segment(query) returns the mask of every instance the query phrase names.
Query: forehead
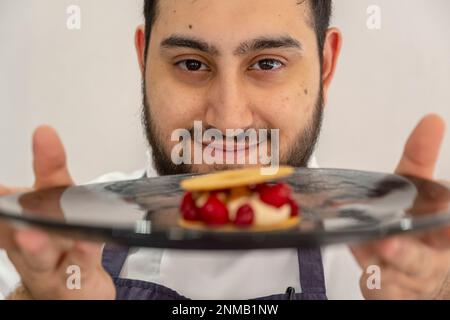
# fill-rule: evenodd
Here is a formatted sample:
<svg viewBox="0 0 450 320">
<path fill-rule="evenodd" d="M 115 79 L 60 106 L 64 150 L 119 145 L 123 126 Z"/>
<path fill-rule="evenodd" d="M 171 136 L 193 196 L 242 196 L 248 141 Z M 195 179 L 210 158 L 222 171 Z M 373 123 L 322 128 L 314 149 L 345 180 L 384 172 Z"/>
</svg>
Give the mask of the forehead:
<svg viewBox="0 0 450 320">
<path fill-rule="evenodd" d="M 239 39 L 246 39 L 261 35 L 280 34 L 288 34 L 294 37 L 303 38 L 307 35 L 313 33 L 307 1 L 303 0 L 197 0 L 159 0 L 158 15 L 153 27 L 153 37 L 159 38 L 166 37 L 174 33 L 187 33 L 206 39 L 212 39 L 224 46 L 233 44 Z"/>
</svg>

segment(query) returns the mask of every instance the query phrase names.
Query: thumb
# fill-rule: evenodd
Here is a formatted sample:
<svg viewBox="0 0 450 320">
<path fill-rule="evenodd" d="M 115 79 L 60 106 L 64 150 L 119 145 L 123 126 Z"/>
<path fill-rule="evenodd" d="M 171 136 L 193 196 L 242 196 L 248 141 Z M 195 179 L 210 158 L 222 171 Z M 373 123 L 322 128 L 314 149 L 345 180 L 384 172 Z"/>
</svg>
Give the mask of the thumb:
<svg viewBox="0 0 450 320">
<path fill-rule="evenodd" d="M 427 179 L 432 179 L 436 163 L 437 162 L 440 149 L 444 137 L 445 129 L 445 124 L 443 119 L 439 115 L 430 114 L 423 118 L 412 132 L 407 142 L 401 159 L 395 172 L 398 174 L 411 175 Z"/>
<path fill-rule="evenodd" d="M 35 177 L 34 189 L 40 189 L 63 186 L 68 186 L 73 184 L 73 180 L 70 176 L 67 166 L 65 150 L 61 141 L 56 131 L 52 128 L 48 126 L 42 126 L 37 128 L 33 136 L 33 166 Z"/>
</svg>

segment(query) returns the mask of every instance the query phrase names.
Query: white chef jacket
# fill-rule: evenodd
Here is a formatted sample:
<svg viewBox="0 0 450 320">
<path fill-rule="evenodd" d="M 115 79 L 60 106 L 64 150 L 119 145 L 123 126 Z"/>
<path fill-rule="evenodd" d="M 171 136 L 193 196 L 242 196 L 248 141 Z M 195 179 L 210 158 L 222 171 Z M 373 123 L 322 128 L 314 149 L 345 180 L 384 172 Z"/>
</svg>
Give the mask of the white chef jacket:
<svg viewBox="0 0 450 320">
<path fill-rule="evenodd" d="M 276 294 L 284 293 L 287 287 L 294 287 L 297 293 L 301 293 L 297 249 L 258 250 L 242 251 L 187 251 L 162 249 L 136 248 L 131 250 L 122 270 L 121 277 L 131 279 L 153 282 L 170 288 L 182 295 L 194 299 L 248 299 Z M 363 299 L 358 282 L 362 271 L 347 246 L 343 245 L 336 245 L 322 248 L 322 254 L 327 294 L 328 299 Z M 20 278 L 4 252 L 0 250 L 0 299 L 6 298 L 18 285 Z M 140 178 L 145 171 L 141 170 L 128 175 L 121 173 L 111 173 L 101 177 L 93 182 L 105 182 Z M 155 176 L 155 172 L 151 166 L 147 171 L 148 176 Z M 311 167 L 317 166 L 312 162 Z"/>
</svg>

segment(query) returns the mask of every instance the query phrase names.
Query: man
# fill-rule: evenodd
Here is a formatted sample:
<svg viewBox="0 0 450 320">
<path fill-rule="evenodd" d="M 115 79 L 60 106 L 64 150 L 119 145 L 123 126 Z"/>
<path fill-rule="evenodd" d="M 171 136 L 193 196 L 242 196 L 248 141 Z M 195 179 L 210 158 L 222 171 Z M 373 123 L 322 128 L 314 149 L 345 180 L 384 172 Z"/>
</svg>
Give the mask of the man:
<svg viewBox="0 0 450 320">
<path fill-rule="evenodd" d="M 175 166 L 170 156 L 176 142 L 170 138 L 173 131 L 180 128 L 191 130 L 195 121 L 202 121 L 204 128 L 215 128 L 225 133 L 227 129 L 279 129 L 279 157 L 281 163 L 299 167 L 308 165 L 319 132 L 323 109 L 338 60 L 342 39 L 339 30 L 329 27 L 331 0 L 246 0 L 199 0 L 195 1 L 173 0 L 156 1 L 146 0 L 144 11 L 147 25 L 137 28 L 135 42 L 143 79 L 144 115 L 147 137 L 153 151 L 153 163 L 158 174 L 162 175 L 190 172 L 204 173 L 219 169 L 227 169 L 228 165 L 185 164 Z M 320 289 L 315 291 L 305 285 L 311 282 L 303 267 L 305 255 L 296 250 L 283 250 L 250 252 L 180 252 L 172 250 L 144 250 L 130 251 L 125 262 L 123 252 L 106 251 L 109 263 L 102 262 L 102 247 L 97 244 L 65 239 L 36 230 L 13 230 L 1 225 L 0 242 L 20 275 L 22 284 L 10 298 L 62 299 L 69 298 L 101 299 L 124 298 L 256 298 L 281 297 L 288 286 L 288 295 L 308 293 L 298 298 L 326 299 L 321 270 L 324 265 L 328 297 L 339 298 L 354 298 L 419 299 L 450 299 L 450 258 L 448 229 L 433 233 L 426 241 L 410 237 L 398 237 L 379 242 L 347 248 L 332 248 L 324 250 L 322 256 L 315 251 L 310 272 L 317 275 Z M 424 118 L 410 136 L 396 172 L 431 179 L 444 133 L 444 122 L 437 116 L 431 115 Z M 73 184 L 67 167 L 65 154 L 59 138 L 51 128 L 41 127 L 35 133 L 33 141 L 35 182 L 34 189 Z M 81 267 L 82 288 L 74 291 L 66 289 L 66 267 L 74 264 Z M 381 290 L 368 289 L 366 268 L 375 264 L 381 268 Z M 2 188 L 2 194 L 13 192 L 11 188 Z M 111 265 L 117 265 L 116 272 L 111 272 Z"/>
</svg>

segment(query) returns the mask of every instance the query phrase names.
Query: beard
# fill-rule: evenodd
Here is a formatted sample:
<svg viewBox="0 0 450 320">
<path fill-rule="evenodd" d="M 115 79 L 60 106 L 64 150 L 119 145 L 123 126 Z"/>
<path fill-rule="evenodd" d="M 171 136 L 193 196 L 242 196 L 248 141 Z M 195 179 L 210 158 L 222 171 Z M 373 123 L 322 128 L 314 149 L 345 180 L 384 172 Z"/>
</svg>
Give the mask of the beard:
<svg viewBox="0 0 450 320">
<path fill-rule="evenodd" d="M 142 83 L 143 108 L 142 113 L 142 121 L 148 143 L 152 150 L 152 158 L 155 169 L 160 176 L 166 175 L 185 174 L 195 173 L 195 167 L 190 164 L 174 164 L 170 155 L 165 152 L 164 147 L 164 142 L 156 124 L 151 115 L 151 107 L 146 92 L 146 84 L 144 79 Z M 315 104 L 312 118 L 308 122 L 306 126 L 297 136 L 294 140 L 293 145 L 289 146 L 285 158 L 280 160 L 280 165 L 288 165 L 294 167 L 307 167 L 311 157 L 314 151 L 320 134 L 323 118 L 324 101 L 323 98 L 323 86 L 320 82 L 320 90 Z M 227 169 L 222 165 L 209 165 L 210 171 L 222 170 Z M 240 166 L 233 166 L 234 169 Z"/>
</svg>

